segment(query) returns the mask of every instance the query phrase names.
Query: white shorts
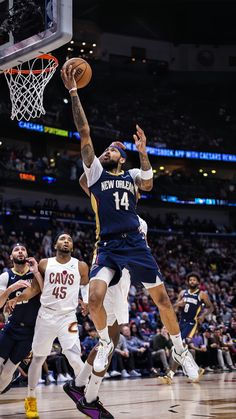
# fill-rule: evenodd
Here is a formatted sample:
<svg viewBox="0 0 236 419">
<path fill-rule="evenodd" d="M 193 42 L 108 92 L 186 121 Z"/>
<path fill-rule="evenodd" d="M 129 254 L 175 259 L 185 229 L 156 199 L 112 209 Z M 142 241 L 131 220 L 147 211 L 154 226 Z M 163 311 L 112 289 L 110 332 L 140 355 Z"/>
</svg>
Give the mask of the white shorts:
<svg viewBox="0 0 236 419">
<path fill-rule="evenodd" d="M 81 353 L 80 345 L 78 327 L 77 320 L 75 312 L 65 313 L 59 313 L 41 306 L 37 317 L 34 334 L 32 345 L 32 350 L 34 355 L 39 356 L 45 356 L 49 355 L 51 351 L 52 345 L 55 339 L 58 338 L 63 351 L 71 348 L 76 344 L 79 348 Z"/>
<path fill-rule="evenodd" d="M 127 324 L 129 321 L 129 315 L 128 296 L 130 285 L 130 275 L 128 269 L 123 269 L 121 278 L 118 284 L 114 285 L 115 286 L 108 287 L 104 300 L 104 307 L 106 311 L 107 315 L 107 325 L 112 326 L 116 320 L 119 325 L 123 324 Z"/>
</svg>

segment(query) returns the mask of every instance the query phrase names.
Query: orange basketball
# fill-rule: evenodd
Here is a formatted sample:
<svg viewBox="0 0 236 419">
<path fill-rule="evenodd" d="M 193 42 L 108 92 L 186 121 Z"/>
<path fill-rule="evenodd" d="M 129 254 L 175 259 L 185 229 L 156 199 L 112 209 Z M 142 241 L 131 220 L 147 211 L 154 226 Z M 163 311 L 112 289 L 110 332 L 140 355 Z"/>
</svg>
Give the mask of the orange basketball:
<svg viewBox="0 0 236 419">
<path fill-rule="evenodd" d="M 87 61 L 79 57 L 75 57 L 68 60 L 64 63 L 63 68 L 67 67 L 71 65 L 72 69 L 76 69 L 75 75 L 74 76 L 76 81 L 77 87 L 78 88 L 82 88 L 86 86 L 90 81 L 92 76 L 92 70 L 90 66 Z"/>
</svg>

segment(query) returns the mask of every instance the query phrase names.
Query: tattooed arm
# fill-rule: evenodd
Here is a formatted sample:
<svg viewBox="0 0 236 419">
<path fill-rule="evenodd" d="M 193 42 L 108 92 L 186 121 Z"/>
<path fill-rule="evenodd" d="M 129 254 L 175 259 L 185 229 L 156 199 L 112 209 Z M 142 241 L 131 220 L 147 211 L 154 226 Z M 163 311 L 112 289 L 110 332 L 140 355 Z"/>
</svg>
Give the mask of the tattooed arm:
<svg viewBox="0 0 236 419">
<path fill-rule="evenodd" d="M 95 155 L 93 146 L 92 141 L 90 135 L 90 127 L 83 108 L 77 93 L 76 83 L 74 78 L 75 70 L 72 70 L 72 66 L 69 66 L 68 70 L 64 69 L 61 70 L 61 76 L 65 86 L 69 91 L 71 97 L 74 122 L 79 133 L 81 138 L 81 151 L 82 159 L 84 163 L 87 167 L 90 167 L 94 159 Z"/>
<path fill-rule="evenodd" d="M 139 153 L 141 169 L 141 176 L 137 176 L 135 181 L 137 185 L 141 190 L 148 191 L 152 190 L 153 186 L 153 180 L 152 169 L 148 156 L 146 149 L 146 137 L 143 130 L 137 125 L 136 126 L 137 132 L 133 136 L 135 143 L 137 149 Z M 144 175 L 146 171 L 150 175 L 146 176 Z M 146 179 L 142 178 L 142 172 L 144 177 L 148 177 L 148 179 Z"/>
</svg>

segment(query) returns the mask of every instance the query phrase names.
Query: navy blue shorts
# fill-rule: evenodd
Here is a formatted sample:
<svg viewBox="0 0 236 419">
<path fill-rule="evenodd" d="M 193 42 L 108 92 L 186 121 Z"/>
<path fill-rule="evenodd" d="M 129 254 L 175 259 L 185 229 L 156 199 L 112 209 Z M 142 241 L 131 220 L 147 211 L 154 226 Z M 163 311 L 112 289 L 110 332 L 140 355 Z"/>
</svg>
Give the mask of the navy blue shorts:
<svg viewBox="0 0 236 419">
<path fill-rule="evenodd" d="M 0 330 L 0 357 L 5 360 L 10 359 L 13 364 L 17 364 L 27 357 L 31 350 L 32 346 L 33 334 L 22 336 L 17 337 L 16 332 L 9 329 L 5 330 Z"/>
<path fill-rule="evenodd" d="M 128 233 L 122 236 L 114 235 L 115 239 L 102 240 L 97 243 L 96 256 L 90 271 L 90 278 L 98 277 L 102 267 L 110 268 L 115 271 L 114 275 L 109 285 L 113 285 L 117 284 L 121 276 L 121 272 L 125 268 L 129 270 L 131 281 L 134 284 L 155 284 L 159 285 L 163 280 L 160 270 L 154 258 L 143 234 L 137 231 Z"/>
<path fill-rule="evenodd" d="M 197 322 L 193 320 L 193 321 L 180 320 L 179 327 L 180 325 L 180 330 L 182 339 L 190 338 L 193 337 L 194 334 L 196 330 L 197 326 Z"/>
</svg>

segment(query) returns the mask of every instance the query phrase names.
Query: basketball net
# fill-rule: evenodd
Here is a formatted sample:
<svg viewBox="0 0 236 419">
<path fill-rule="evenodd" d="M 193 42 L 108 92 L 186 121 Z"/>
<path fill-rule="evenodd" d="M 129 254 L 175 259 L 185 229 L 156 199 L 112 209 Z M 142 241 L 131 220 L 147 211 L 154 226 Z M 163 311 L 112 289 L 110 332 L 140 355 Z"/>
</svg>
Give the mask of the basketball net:
<svg viewBox="0 0 236 419">
<path fill-rule="evenodd" d="M 45 54 L 21 64 L 16 67 L 3 71 L 9 87 L 12 106 L 11 119 L 24 120 L 28 121 L 32 118 L 38 118 L 46 113 L 43 104 L 43 96 L 45 87 L 55 72 L 58 65 L 58 59 L 49 54 Z"/>
</svg>

